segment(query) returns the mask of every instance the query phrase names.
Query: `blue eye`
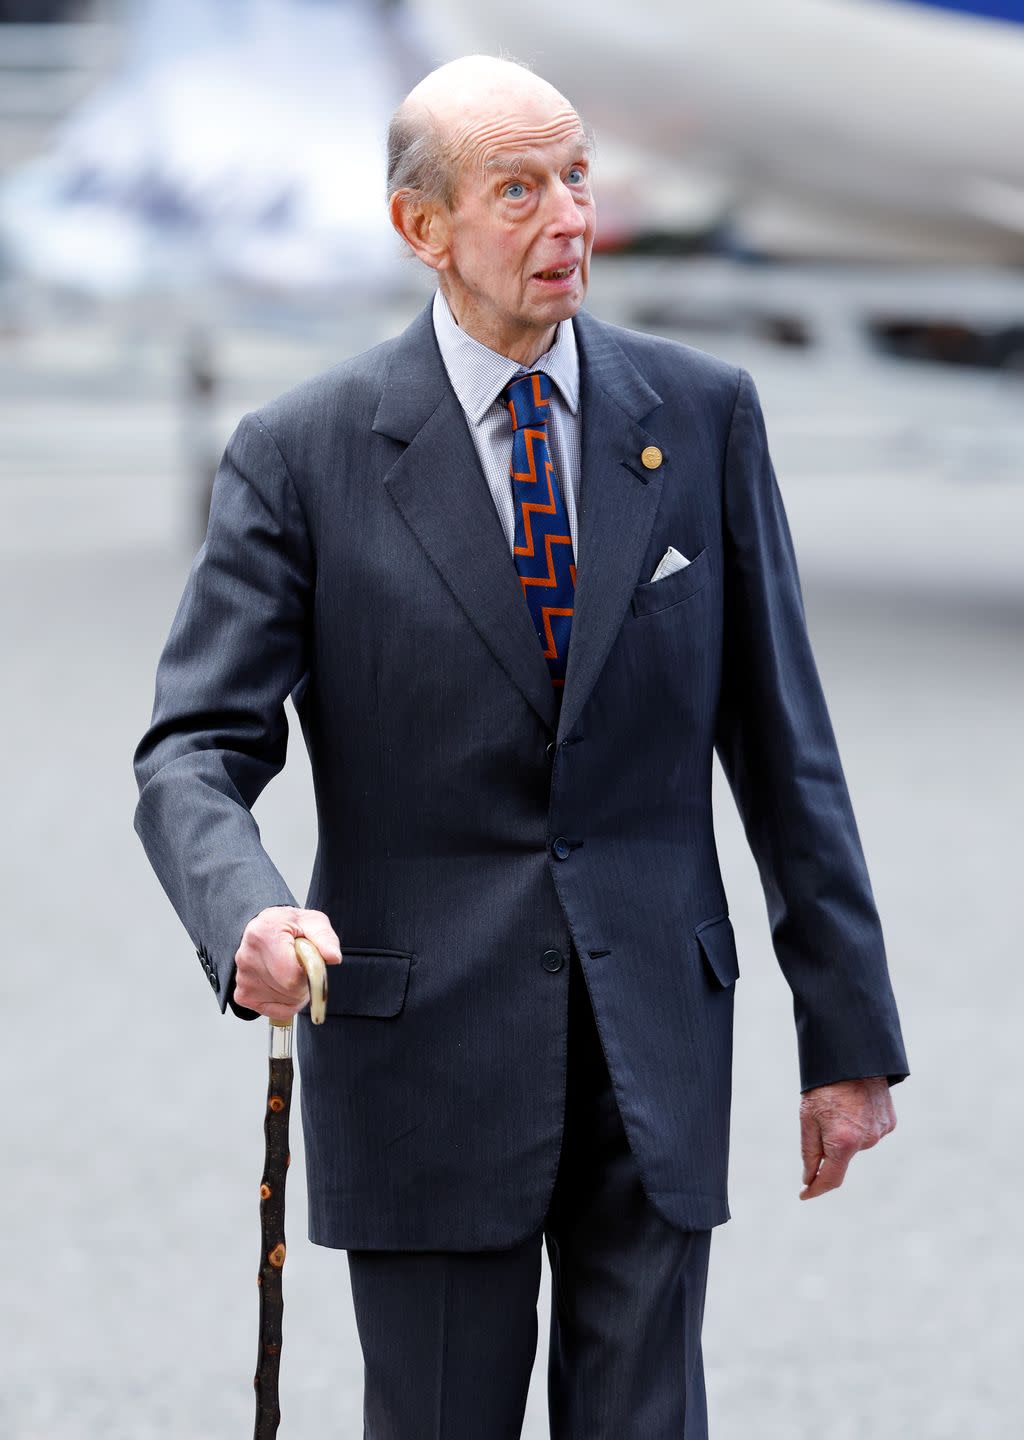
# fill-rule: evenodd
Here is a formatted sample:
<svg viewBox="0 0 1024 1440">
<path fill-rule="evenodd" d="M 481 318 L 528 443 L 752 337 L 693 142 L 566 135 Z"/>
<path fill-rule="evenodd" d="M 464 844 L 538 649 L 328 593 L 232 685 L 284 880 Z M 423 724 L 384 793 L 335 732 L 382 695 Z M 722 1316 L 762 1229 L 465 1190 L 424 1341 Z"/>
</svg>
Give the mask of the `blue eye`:
<svg viewBox="0 0 1024 1440">
<path fill-rule="evenodd" d="M 525 192 L 525 187 L 522 182 L 512 182 L 505 187 L 504 193 L 507 198 L 516 199 L 520 198 Z M 518 191 L 518 194 L 513 194 L 512 191 Z"/>
<path fill-rule="evenodd" d="M 569 183 L 574 184 L 581 183 L 585 177 L 584 172 L 581 166 L 575 165 L 569 170 Z M 578 178 L 573 179 L 574 176 Z"/>
</svg>

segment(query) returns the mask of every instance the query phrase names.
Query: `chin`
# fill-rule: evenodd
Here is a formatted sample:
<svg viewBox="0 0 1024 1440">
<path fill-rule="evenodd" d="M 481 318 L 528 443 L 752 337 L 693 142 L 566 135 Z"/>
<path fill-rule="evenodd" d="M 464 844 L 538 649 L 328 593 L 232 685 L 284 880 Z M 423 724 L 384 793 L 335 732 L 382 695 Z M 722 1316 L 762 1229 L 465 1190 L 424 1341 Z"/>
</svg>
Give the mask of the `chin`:
<svg viewBox="0 0 1024 1440">
<path fill-rule="evenodd" d="M 546 317 L 551 324 L 563 319 L 570 318 L 581 308 L 585 297 L 586 289 L 585 285 L 580 285 L 575 291 L 561 296 L 551 297 L 544 308 Z"/>
</svg>

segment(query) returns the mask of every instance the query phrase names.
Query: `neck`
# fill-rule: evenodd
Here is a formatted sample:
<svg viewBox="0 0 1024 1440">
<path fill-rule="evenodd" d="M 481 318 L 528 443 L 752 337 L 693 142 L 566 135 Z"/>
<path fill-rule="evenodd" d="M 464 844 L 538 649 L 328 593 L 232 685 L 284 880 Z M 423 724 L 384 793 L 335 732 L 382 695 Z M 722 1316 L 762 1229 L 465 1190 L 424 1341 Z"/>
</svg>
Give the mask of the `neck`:
<svg viewBox="0 0 1024 1440">
<path fill-rule="evenodd" d="M 547 352 L 554 343 L 558 325 L 552 325 L 538 336 L 531 332 L 530 336 L 514 341 L 510 340 L 500 345 L 491 345 L 497 352 L 515 361 L 529 369 L 539 357 Z"/>
<path fill-rule="evenodd" d="M 512 333 L 488 325 L 467 306 L 456 300 L 442 286 L 442 291 L 457 325 L 473 338 L 491 350 L 528 368 L 553 345 L 557 329 L 557 322 L 539 331 L 533 327 L 524 327 Z"/>
</svg>

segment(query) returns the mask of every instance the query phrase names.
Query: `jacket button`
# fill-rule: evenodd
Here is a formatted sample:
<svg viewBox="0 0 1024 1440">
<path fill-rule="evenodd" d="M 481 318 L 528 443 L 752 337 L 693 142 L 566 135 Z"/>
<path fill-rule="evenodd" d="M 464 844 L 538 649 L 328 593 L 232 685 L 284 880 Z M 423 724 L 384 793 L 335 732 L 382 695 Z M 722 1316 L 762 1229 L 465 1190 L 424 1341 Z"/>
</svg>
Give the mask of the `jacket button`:
<svg viewBox="0 0 1024 1440">
<path fill-rule="evenodd" d="M 557 859 L 563 860 L 568 858 L 571 852 L 571 847 L 568 841 L 563 837 L 559 836 L 554 841 L 552 845 L 552 850 Z"/>
<path fill-rule="evenodd" d="M 556 949 L 547 949 L 542 956 L 542 964 L 545 970 L 553 974 L 561 970 L 564 964 L 564 958 L 561 952 Z"/>
<path fill-rule="evenodd" d="M 553 758 L 557 749 L 557 745 L 555 741 L 549 741 L 546 747 L 546 753 L 549 758 Z"/>
</svg>

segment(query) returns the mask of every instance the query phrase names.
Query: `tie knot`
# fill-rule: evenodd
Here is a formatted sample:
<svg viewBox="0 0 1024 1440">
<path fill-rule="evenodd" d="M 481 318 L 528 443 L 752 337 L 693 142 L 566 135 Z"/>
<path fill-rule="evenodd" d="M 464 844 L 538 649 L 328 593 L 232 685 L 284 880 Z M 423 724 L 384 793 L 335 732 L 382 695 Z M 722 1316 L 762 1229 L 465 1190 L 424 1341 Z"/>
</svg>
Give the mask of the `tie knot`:
<svg viewBox="0 0 1024 1440">
<path fill-rule="evenodd" d="M 549 399 L 552 387 L 551 379 L 543 371 L 534 371 L 519 377 L 508 384 L 503 391 L 512 419 L 513 431 L 518 430 L 524 426 L 542 426 L 546 424 L 549 412 Z"/>
</svg>

